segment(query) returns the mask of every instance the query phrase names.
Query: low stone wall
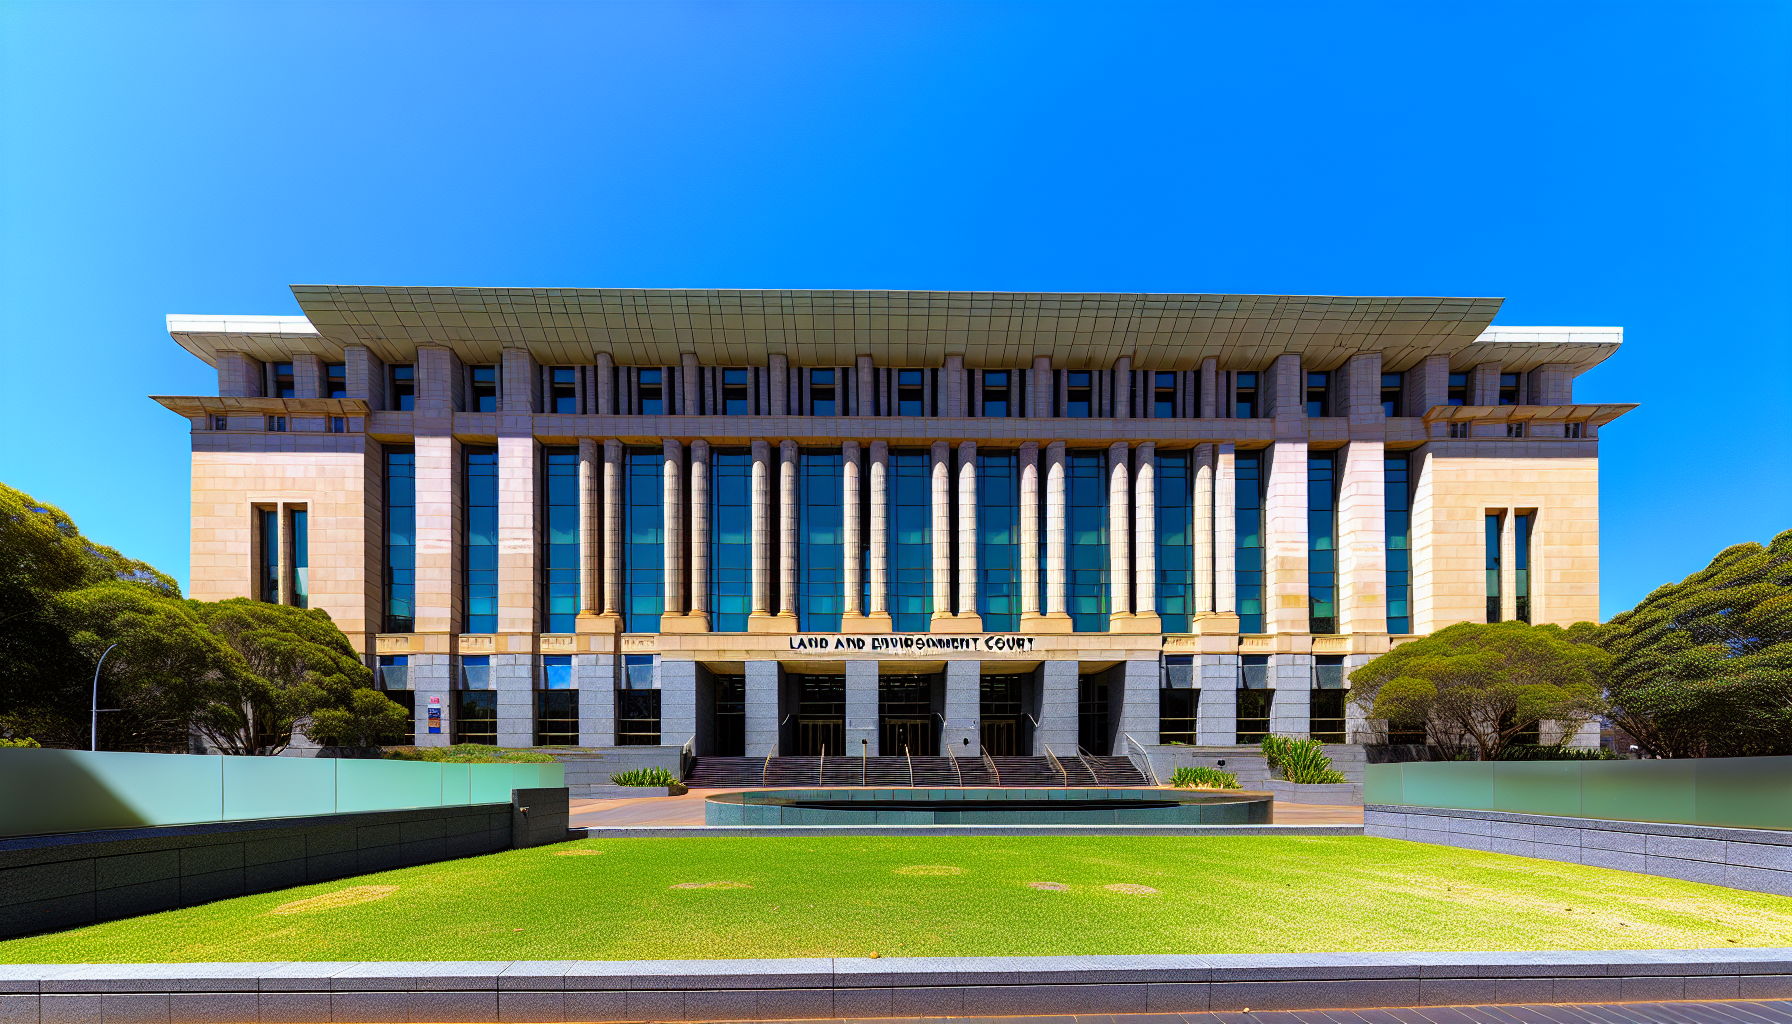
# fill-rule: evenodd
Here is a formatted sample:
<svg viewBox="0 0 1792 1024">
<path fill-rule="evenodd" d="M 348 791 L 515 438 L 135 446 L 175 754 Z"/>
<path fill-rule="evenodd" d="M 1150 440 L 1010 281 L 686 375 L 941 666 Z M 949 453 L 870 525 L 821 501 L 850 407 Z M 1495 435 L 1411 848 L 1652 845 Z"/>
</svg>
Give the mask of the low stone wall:
<svg viewBox="0 0 1792 1024">
<path fill-rule="evenodd" d="M 559 762 L 564 771 L 566 784 L 574 798 L 595 798 L 598 787 L 613 787 L 611 775 L 619 772 L 657 767 L 666 769 L 676 779 L 681 771 L 679 748 L 666 746 L 642 746 L 605 748 L 562 757 Z"/>
<path fill-rule="evenodd" d="M 202 1021 L 682 1021 L 1159 1013 L 1509 1004 L 1705 1000 L 1776 1000 L 1792 997 L 1792 949 L 1597 952 L 1083 956 L 699 961 L 557 961 L 51 965 L 0 965 L 0 1021 L 153 1020 L 179 1024 Z"/>
<path fill-rule="evenodd" d="M 1365 809 L 1364 834 L 1611 868 L 1780 895 L 1792 895 L 1792 832 L 1537 815 L 1400 805 L 1369 804 Z"/>
<path fill-rule="evenodd" d="M 1278 779 L 1271 779 L 1262 785 L 1263 790 L 1271 793 L 1277 801 L 1306 804 L 1349 806 L 1360 806 L 1363 802 L 1363 787 L 1361 783 L 1323 784 L 1299 785 Z"/>
<path fill-rule="evenodd" d="M 1154 771 L 1163 783 L 1168 784 L 1176 767 L 1195 766 L 1216 767 L 1235 774 L 1243 788 L 1249 790 L 1264 790 L 1272 775 L 1258 746 L 1251 745 L 1230 747 L 1214 746 L 1146 745 Z M 1332 760 L 1332 767 L 1342 773 L 1350 783 L 1361 784 L 1366 762 L 1363 746 L 1355 744 L 1325 744 L 1322 751 Z"/>
<path fill-rule="evenodd" d="M 572 797 L 582 799 L 631 799 L 672 796 L 672 787 L 633 787 L 610 785 L 588 785 L 572 789 Z M 679 786 L 679 793 L 687 792 L 683 786 Z"/>
<path fill-rule="evenodd" d="M 568 837 L 566 789 L 515 790 L 523 799 L 504 803 L 292 818 L 83 832 L 0 840 L 0 937 L 38 933 L 373 872 L 564 840 Z"/>
</svg>

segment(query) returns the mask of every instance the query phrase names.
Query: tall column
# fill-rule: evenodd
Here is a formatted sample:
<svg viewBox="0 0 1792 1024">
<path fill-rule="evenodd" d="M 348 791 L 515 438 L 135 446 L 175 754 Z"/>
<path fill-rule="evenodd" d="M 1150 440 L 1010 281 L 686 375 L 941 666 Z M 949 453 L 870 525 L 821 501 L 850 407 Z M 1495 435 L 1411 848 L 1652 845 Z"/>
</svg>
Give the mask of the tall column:
<svg viewBox="0 0 1792 1024">
<path fill-rule="evenodd" d="M 1116 360 L 1110 375 L 1111 387 L 1112 417 L 1118 419 L 1133 418 L 1132 401 L 1132 366 L 1130 357 L 1123 356 Z"/>
<path fill-rule="evenodd" d="M 533 636 L 540 627 L 538 572 L 540 541 L 538 515 L 539 448 L 532 436 L 498 437 L 499 462 L 498 493 L 499 533 L 499 591 L 498 630 L 510 635 L 508 648 L 533 653 Z"/>
<path fill-rule="evenodd" d="M 879 750 L 879 673 L 877 660 L 866 658 L 846 661 L 844 667 L 844 686 L 845 708 L 844 738 L 845 748 L 841 753 L 849 757 L 879 756 L 888 752 Z"/>
<path fill-rule="evenodd" d="M 1215 356 L 1203 359 L 1200 369 L 1199 414 L 1200 418 L 1214 418 L 1221 415 L 1224 406 L 1220 399 L 1219 390 L 1220 377 Z"/>
<path fill-rule="evenodd" d="M 667 451 L 666 499 L 667 609 L 661 618 L 661 633 L 707 632 L 709 619 L 706 610 L 708 591 L 708 481 L 709 447 L 707 442 L 699 440 L 692 443 L 689 475 L 690 513 L 690 543 L 688 557 L 683 543 L 685 518 L 684 490 L 686 477 L 680 443 L 669 439 L 665 442 Z M 688 559 L 690 583 L 688 593 L 685 585 L 684 567 Z"/>
<path fill-rule="evenodd" d="M 610 353 L 601 352 L 596 355 L 596 365 L 595 369 L 597 398 L 596 410 L 598 415 L 615 415 L 617 407 L 615 389 L 615 378 L 613 358 Z"/>
<path fill-rule="evenodd" d="M 1053 407 L 1051 359 L 1047 356 L 1036 356 L 1033 361 L 1028 391 L 1029 405 L 1026 415 L 1032 418 L 1045 418 L 1051 416 Z"/>
<path fill-rule="evenodd" d="M 681 399 L 678 412 L 685 415 L 698 415 L 701 411 L 701 370 L 697 356 L 693 353 L 681 353 Z"/>
<path fill-rule="evenodd" d="M 878 632 L 888 632 L 894 627 L 887 606 L 888 584 L 888 482 L 888 444 L 882 440 L 871 442 L 869 471 L 870 491 L 870 607 L 867 613 L 869 629 Z"/>
<path fill-rule="evenodd" d="M 690 520 L 691 524 L 690 545 L 691 583 L 690 603 L 692 617 L 702 616 L 704 630 L 708 629 L 709 567 L 710 543 L 710 504 L 711 454 L 709 442 L 695 439 L 691 445 L 690 488 Z"/>
<path fill-rule="evenodd" d="M 940 373 L 940 392 L 941 408 L 937 414 L 942 417 L 962 417 L 967 415 L 967 404 L 966 397 L 968 392 L 962 355 L 947 355 L 944 360 L 944 365 Z"/>
<path fill-rule="evenodd" d="M 1040 506 L 1039 451 L 1037 442 L 1027 441 L 1019 448 L 1018 463 L 1020 475 L 1019 492 L 1019 576 L 1021 583 L 1021 631 L 1035 632 L 1040 620 L 1039 577 L 1039 510 Z"/>
<path fill-rule="evenodd" d="M 962 629 L 967 632 L 982 632 L 982 626 L 978 603 L 978 574 L 977 541 L 978 536 L 977 447 L 974 441 L 964 441 L 958 447 L 958 562 L 957 567 L 958 611 L 957 618 Z"/>
<path fill-rule="evenodd" d="M 1043 661 L 1038 671 L 1038 701 L 1036 718 L 1038 722 L 1032 754 L 1042 757 L 1048 749 L 1059 755 L 1074 754 L 1079 734 L 1079 662 L 1073 661 Z"/>
<path fill-rule="evenodd" d="M 667 621 L 681 622 L 685 612 L 683 521 L 683 446 L 677 439 L 662 439 L 662 453 L 663 574 L 664 602 L 661 618 L 661 632 L 683 631 L 678 629 L 666 630 Z"/>
<path fill-rule="evenodd" d="M 1309 629 L 1307 523 L 1307 441 L 1276 441 L 1271 449 L 1265 500 L 1265 631 L 1269 633 L 1306 633 Z"/>
<path fill-rule="evenodd" d="M 876 370 L 871 355 L 858 355 L 855 361 L 854 385 L 855 393 L 855 416 L 874 416 L 876 407 Z"/>
<path fill-rule="evenodd" d="M 861 558 L 863 539 L 861 519 L 861 476 L 863 465 L 863 451 L 857 441 L 843 441 L 842 446 L 842 529 L 844 598 L 841 630 L 847 633 L 868 632 L 862 598 L 865 583 Z"/>
<path fill-rule="evenodd" d="M 788 405 L 789 386 L 788 377 L 788 358 L 784 355 L 775 353 L 768 356 L 769 399 L 770 415 L 781 416 L 789 414 Z"/>
<path fill-rule="evenodd" d="M 1386 633 L 1386 556 L 1384 446 L 1382 441 L 1352 441 L 1344 448 L 1339 489 L 1337 595 L 1340 633 Z"/>
<path fill-rule="evenodd" d="M 1109 512 L 1109 556 L 1110 632 L 1131 632 L 1132 628 L 1130 526 L 1129 445 L 1125 442 L 1114 442 L 1108 450 L 1107 465 Z"/>
<path fill-rule="evenodd" d="M 1499 362 L 1489 361 L 1475 365 L 1469 375 L 1470 394 L 1468 404 L 1474 406 L 1498 406 L 1499 397 L 1501 366 Z"/>
<path fill-rule="evenodd" d="M 623 581 L 622 548 L 623 509 L 622 505 L 623 447 L 620 440 L 612 438 L 604 440 L 603 493 L 603 520 L 604 552 L 602 568 L 603 578 L 603 616 L 609 620 L 608 629 L 619 629 L 622 610 Z"/>
<path fill-rule="evenodd" d="M 414 632 L 422 634 L 458 634 L 465 629 L 460 586 L 464 504 L 463 495 L 462 446 L 453 436 L 417 435 L 414 439 L 415 464 L 414 587 Z M 283 508 L 279 514 L 280 546 L 280 602 L 290 603 L 289 543 L 289 513 Z"/>
<path fill-rule="evenodd" d="M 1161 619 L 1156 608 L 1156 548 L 1157 528 L 1155 511 L 1156 495 L 1155 477 L 1157 467 L 1154 441 L 1138 444 L 1135 455 L 1134 499 L 1135 503 L 1134 534 L 1135 569 L 1134 626 L 1139 633 L 1162 633 Z"/>
<path fill-rule="evenodd" d="M 1215 460 L 1213 502 L 1214 617 L 1214 633 L 1238 633 L 1236 594 L 1236 478 L 1234 446 L 1228 442 L 1215 445 Z"/>
<path fill-rule="evenodd" d="M 932 613 L 928 630 L 934 632 L 954 632 L 952 612 L 951 507 L 950 501 L 951 447 L 949 442 L 935 441 L 930 448 L 930 502 L 932 582 Z"/>
<path fill-rule="evenodd" d="M 783 718 L 781 711 L 781 665 L 775 660 L 745 661 L 744 668 L 745 756 L 760 758 L 769 757 L 777 751 L 779 726 Z"/>
<path fill-rule="evenodd" d="M 779 478 L 779 610 L 777 618 L 782 632 L 797 632 L 798 498 L 797 473 L 798 445 L 794 440 L 783 440 L 780 445 Z"/>
<path fill-rule="evenodd" d="M 945 692 L 940 741 L 940 754 L 947 757 L 980 758 L 981 751 L 980 710 L 980 662 L 972 660 L 952 660 L 946 662 L 944 677 Z"/>
<path fill-rule="evenodd" d="M 1046 564 L 1045 611 L 1039 631 L 1068 633 L 1073 630 L 1066 610 L 1067 504 L 1066 454 L 1064 442 L 1056 441 L 1047 445 L 1045 474 Z"/>
<path fill-rule="evenodd" d="M 751 607 L 748 632 L 771 631 L 771 520 L 771 451 L 769 441 L 754 439 L 752 443 L 751 492 L 751 536 L 752 558 L 751 581 Z"/>
<path fill-rule="evenodd" d="M 1504 509 L 1499 524 L 1500 566 L 1499 570 L 1500 602 L 1500 621 L 1511 621 L 1517 619 L 1516 586 L 1516 521 L 1517 509 Z"/>
<path fill-rule="evenodd" d="M 1198 620 L 1215 612 L 1215 585 L 1214 494 L 1215 464 L 1214 444 L 1201 444 L 1194 449 L 1193 512 L 1194 542 L 1193 546 L 1195 594 L 1193 612 Z M 1191 630 L 1199 632 L 1200 627 L 1191 623 Z"/>
<path fill-rule="evenodd" d="M 599 443 L 595 438 L 584 437 L 579 439 L 579 611 L 574 628 L 583 634 L 599 631 L 601 610 L 600 551 L 603 534 L 603 520 L 600 488 L 603 471 Z"/>
</svg>

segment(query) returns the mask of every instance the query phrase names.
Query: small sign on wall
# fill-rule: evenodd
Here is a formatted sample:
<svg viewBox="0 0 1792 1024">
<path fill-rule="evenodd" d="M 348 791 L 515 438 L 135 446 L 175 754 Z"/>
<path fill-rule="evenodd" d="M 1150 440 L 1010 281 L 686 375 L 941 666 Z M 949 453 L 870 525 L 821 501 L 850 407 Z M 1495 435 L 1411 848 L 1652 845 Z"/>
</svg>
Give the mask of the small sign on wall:
<svg viewBox="0 0 1792 1024">
<path fill-rule="evenodd" d="M 440 696 L 432 696 L 429 700 L 429 705 L 427 709 L 428 729 L 428 734 L 440 734 L 442 730 L 442 712 Z"/>
</svg>

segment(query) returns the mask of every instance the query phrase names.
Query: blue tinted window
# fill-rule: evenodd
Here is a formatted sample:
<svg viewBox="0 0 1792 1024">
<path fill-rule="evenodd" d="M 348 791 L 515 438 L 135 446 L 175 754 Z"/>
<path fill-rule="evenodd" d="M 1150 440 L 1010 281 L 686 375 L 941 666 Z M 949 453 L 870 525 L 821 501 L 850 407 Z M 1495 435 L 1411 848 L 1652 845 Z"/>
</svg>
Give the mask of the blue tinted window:
<svg viewBox="0 0 1792 1024">
<path fill-rule="evenodd" d="M 1264 556 L 1262 478 L 1262 455 L 1254 452 L 1237 454 L 1235 461 L 1235 559 L 1236 601 L 1241 633 L 1262 633 L 1264 629 Z"/>
<path fill-rule="evenodd" d="M 1337 580 L 1337 452 L 1310 452 L 1307 469 L 1308 515 L 1308 557 L 1309 633 L 1332 634 L 1337 632 L 1336 584 Z"/>
<path fill-rule="evenodd" d="M 256 509 L 260 539 L 261 559 L 259 589 L 259 599 L 264 602 L 277 603 L 279 599 L 278 592 L 279 579 L 278 574 L 279 551 L 278 514 L 277 509 Z"/>
<path fill-rule="evenodd" d="M 722 371 L 722 394 L 721 398 L 724 415 L 746 415 L 750 413 L 749 372 L 746 368 L 729 368 Z"/>
<path fill-rule="evenodd" d="M 1087 418 L 1091 417 L 1094 398 L 1090 371 L 1066 371 L 1066 402 L 1064 415 L 1068 417 Z"/>
<path fill-rule="evenodd" d="M 977 454 L 977 578 L 978 611 L 986 631 L 1013 631 L 1018 629 L 1021 604 L 1018 528 L 1019 524 L 1018 453 L 997 451 Z"/>
<path fill-rule="evenodd" d="M 1493 623 L 1501 621 L 1501 516 L 1495 515 L 1485 515 L 1486 622 Z"/>
<path fill-rule="evenodd" d="M 407 633 L 414 631 L 415 545 L 415 455 L 411 448 L 387 448 L 386 453 L 386 552 L 384 632 Z"/>
<path fill-rule="evenodd" d="M 898 416 L 921 416 L 924 412 L 923 396 L 924 386 L 924 376 L 922 370 L 899 370 L 898 375 L 898 385 L 897 394 Z"/>
<path fill-rule="evenodd" d="M 1109 624 L 1108 486 L 1106 476 L 1107 454 L 1103 452 L 1071 452 L 1066 455 L 1067 494 L 1067 611 L 1076 632 L 1106 632 Z"/>
<path fill-rule="evenodd" d="M 663 453 L 656 449 L 630 449 L 625 453 L 624 510 L 624 630 L 631 633 L 658 632 L 664 605 L 664 512 Z"/>
<path fill-rule="evenodd" d="M 1152 376 L 1153 382 L 1153 418 L 1174 418 L 1177 414 L 1177 399 L 1176 373 L 1172 372 L 1154 372 Z"/>
<path fill-rule="evenodd" d="M 1257 382 L 1258 374 L 1254 372 L 1241 372 L 1236 374 L 1234 418 L 1257 418 Z"/>
<path fill-rule="evenodd" d="M 810 371 L 810 413 L 816 416 L 832 416 L 837 414 L 835 371 L 831 369 L 815 369 Z"/>
<path fill-rule="evenodd" d="M 838 451 L 801 450 L 798 456 L 799 513 L 798 600 L 799 631 L 808 632 L 834 632 L 840 629 L 843 606 L 843 565 L 842 454 Z"/>
<path fill-rule="evenodd" d="M 1159 452 L 1157 459 L 1156 480 L 1157 605 L 1164 633 L 1190 632 L 1195 611 L 1193 500 L 1193 461 L 1188 451 Z"/>
<path fill-rule="evenodd" d="M 982 415 L 988 417 L 1005 417 L 1009 416 L 1010 398 L 1010 375 L 1008 371 L 984 371 L 982 375 Z"/>
<path fill-rule="evenodd" d="M 927 451 L 891 451 L 888 462 L 890 590 L 888 601 L 896 632 L 927 632 L 932 614 L 931 457 Z"/>
<path fill-rule="evenodd" d="M 296 607 L 307 608 L 309 587 L 308 574 L 308 513 L 304 510 L 295 510 L 291 513 L 293 577 L 293 602 Z"/>
<path fill-rule="evenodd" d="M 495 633 L 498 629 L 498 458 L 496 449 L 470 446 L 464 449 L 466 514 L 464 561 L 466 633 Z"/>
<path fill-rule="evenodd" d="M 709 605 L 712 629 L 718 632 L 746 632 L 751 608 L 752 567 L 751 516 L 751 486 L 752 458 L 749 450 L 716 450 L 711 455 L 710 522 L 710 584 Z"/>
<path fill-rule="evenodd" d="M 547 448 L 544 452 L 546 467 L 544 521 L 542 530 L 545 586 L 544 600 L 545 632 L 573 633 L 579 608 L 579 572 L 580 564 L 578 452 L 576 448 Z"/>
<path fill-rule="evenodd" d="M 543 669 L 543 688 L 547 690 L 572 690 L 572 658 L 568 655 L 547 655 L 542 657 Z"/>
<path fill-rule="evenodd" d="M 639 406 L 638 413 L 642 415 L 659 415 L 665 412 L 664 391 L 662 384 L 663 371 L 659 369 L 640 369 L 638 373 L 638 398 Z"/>
<path fill-rule="evenodd" d="M 1386 556 L 1387 627 L 1390 634 L 1407 634 L 1411 633 L 1410 602 L 1411 587 L 1410 538 L 1409 455 L 1390 453 L 1384 459 L 1384 476 Z"/>
</svg>

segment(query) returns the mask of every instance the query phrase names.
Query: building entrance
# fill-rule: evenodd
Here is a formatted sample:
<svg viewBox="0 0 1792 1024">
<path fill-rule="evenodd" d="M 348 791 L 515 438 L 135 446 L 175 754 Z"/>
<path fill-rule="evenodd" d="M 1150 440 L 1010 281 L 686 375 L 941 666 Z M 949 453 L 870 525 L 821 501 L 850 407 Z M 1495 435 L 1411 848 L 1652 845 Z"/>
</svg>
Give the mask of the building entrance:
<svg viewBox="0 0 1792 1024">
<path fill-rule="evenodd" d="M 845 752 L 845 681 L 843 676 L 822 676 L 804 675 L 795 677 L 798 701 L 795 733 L 796 749 L 789 753 L 799 756 L 842 756 Z"/>
<path fill-rule="evenodd" d="M 1110 688 L 1105 675 L 1079 677 L 1079 746 L 1091 755 L 1106 756 L 1111 753 L 1110 713 L 1109 706 Z"/>
<path fill-rule="evenodd" d="M 980 702 L 981 742 L 983 749 L 993 756 L 1028 756 L 1031 752 L 1030 732 L 1022 727 L 1031 724 L 1024 716 L 1022 698 L 1023 676 L 983 676 L 980 680 Z"/>
<path fill-rule="evenodd" d="M 879 680 L 880 756 L 938 756 L 939 732 L 933 699 L 936 679 L 932 676 L 885 676 Z"/>
<path fill-rule="evenodd" d="M 714 755 L 728 757 L 745 756 L 745 696 L 744 675 L 719 675 L 714 678 L 716 688 L 714 718 L 715 724 Z"/>
</svg>

